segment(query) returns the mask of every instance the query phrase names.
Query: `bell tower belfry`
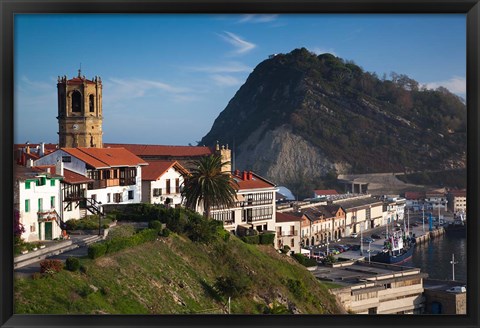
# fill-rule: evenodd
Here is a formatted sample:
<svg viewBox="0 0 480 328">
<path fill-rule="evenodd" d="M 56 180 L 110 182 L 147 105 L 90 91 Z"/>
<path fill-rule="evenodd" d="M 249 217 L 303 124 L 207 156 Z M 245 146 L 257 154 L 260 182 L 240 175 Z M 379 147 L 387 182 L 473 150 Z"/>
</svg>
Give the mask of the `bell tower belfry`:
<svg viewBox="0 0 480 328">
<path fill-rule="evenodd" d="M 72 148 L 76 147 L 99 148 L 103 148 L 102 135 L 102 123 L 103 119 L 102 110 L 102 82 L 100 77 L 96 77 L 90 80 L 81 75 L 81 71 L 79 68 L 77 77 L 67 80 L 67 76 L 58 77 L 57 89 L 58 97 L 58 103 L 59 143 L 59 148 Z"/>
</svg>

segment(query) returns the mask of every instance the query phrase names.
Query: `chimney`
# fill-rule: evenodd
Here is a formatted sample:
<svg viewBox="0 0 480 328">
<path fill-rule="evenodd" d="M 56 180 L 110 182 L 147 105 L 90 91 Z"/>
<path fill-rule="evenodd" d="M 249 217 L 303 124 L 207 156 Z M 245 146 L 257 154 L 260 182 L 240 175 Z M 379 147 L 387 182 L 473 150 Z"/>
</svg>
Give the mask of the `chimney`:
<svg viewBox="0 0 480 328">
<path fill-rule="evenodd" d="M 30 168 L 33 167 L 33 160 L 32 159 L 28 159 L 26 165 L 26 167 Z"/>
<path fill-rule="evenodd" d="M 25 150 L 27 154 L 30 154 L 30 147 L 28 143 L 26 145 L 26 149 Z"/>
<path fill-rule="evenodd" d="M 252 180 L 253 175 L 252 171 L 249 171 L 248 174 L 248 180 Z"/>
<path fill-rule="evenodd" d="M 45 144 L 46 143 L 42 142 L 40 144 L 39 156 L 42 157 L 45 155 Z"/>
<path fill-rule="evenodd" d="M 58 176 L 59 175 L 63 176 L 64 174 L 64 165 L 61 158 L 58 158 L 56 164 L 55 172 Z"/>
<path fill-rule="evenodd" d="M 242 179 L 245 181 L 246 179 L 247 181 L 247 172 L 245 171 L 243 171 Z"/>
<path fill-rule="evenodd" d="M 46 172 L 50 174 L 51 173 L 51 169 L 52 168 L 48 167 L 46 168 Z"/>
</svg>

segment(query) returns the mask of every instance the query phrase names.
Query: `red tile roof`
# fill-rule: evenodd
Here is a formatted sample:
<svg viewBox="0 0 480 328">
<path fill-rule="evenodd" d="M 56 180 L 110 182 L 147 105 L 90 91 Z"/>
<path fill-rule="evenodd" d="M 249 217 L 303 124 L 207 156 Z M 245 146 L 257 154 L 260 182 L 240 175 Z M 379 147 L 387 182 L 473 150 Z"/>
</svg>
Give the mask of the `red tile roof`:
<svg viewBox="0 0 480 328">
<path fill-rule="evenodd" d="M 96 83 L 92 81 L 87 79 L 83 79 L 79 77 L 76 77 L 69 80 L 67 80 L 67 84 L 70 85 L 74 85 L 83 84 L 84 80 L 87 84 L 94 84 Z"/>
<path fill-rule="evenodd" d="M 214 152 L 211 148 L 204 146 L 181 146 L 159 145 L 133 144 L 124 144 L 104 143 L 104 147 L 122 147 L 128 150 L 134 154 L 138 156 L 161 156 L 182 157 L 203 156 L 212 154 Z"/>
<path fill-rule="evenodd" d="M 102 168 L 115 167 L 128 166 L 147 165 L 146 162 L 129 151 L 123 148 L 62 148 L 62 150 L 79 159 L 91 166 L 97 169 Z"/>
<path fill-rule="evenodd" d="M 65 169 L 64 170 L 64 179 L 63 181 L 70 184 L 79 184 L 92 182 L 95 181 L 87 177 L 72 171 Z"/>
<path fill-rule="evenodd" d="M 238 173 L 238 171 L 232 174 L 233 179 L 238 183 L 239 190 L 253 189 L 270 188 L 275 187 L 275 184 L 267 180 L 252 172 L 251 172 L 251 178 L 246 171 Z"/>
<path fill-rule="evenodd" d="M 287 222 L 298 221 L 302 221 L 302 218 L 297 216 L 293 216 L 293 215 L 280 212 L 276 212 L 276 222 Z"/>
<path fill-rule="evenodd" d="M 314 193 L 319 196 L 332 195 L 336 195 L 339 193 L 335 190 L 314 190 Z"/>
<path fill-rule="evenodd" d="M 449 193 L 450 195 L 458 197 L 466 197 L 466 190 L 450 190 Z"/>
<path fill-rule="evenodd" d="M 182 174 L 185 175 L 189 172 L 181 165 L 176 161 L 163 161 L 157 160 L 159 161 L 148 161 L 148 165 L 142 169 L 142 180 L 152 181 L 157 180 L 169 169 L 173 167 Z"/>
<path fill-rule="evenodd" d="M 405 198 L 408 200 L 414 200 L 421 199 L 425 198 L 425 193 L 423 192 L 405 192 Z"/>
</svg>

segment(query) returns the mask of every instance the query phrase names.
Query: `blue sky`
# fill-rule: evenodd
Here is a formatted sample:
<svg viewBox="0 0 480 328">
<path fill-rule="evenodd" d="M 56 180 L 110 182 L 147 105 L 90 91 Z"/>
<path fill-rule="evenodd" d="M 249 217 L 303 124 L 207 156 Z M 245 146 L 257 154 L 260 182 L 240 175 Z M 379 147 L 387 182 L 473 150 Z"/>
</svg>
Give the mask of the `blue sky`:
<svg viewBox="0 0 480 328">
<path fill-rule="evenodd" d="M 289 52 L 296 48 L 304 47 L 318 54 L 328 52 L 345 59 L 352 60 L 366 71 L 375 72 L 380 76 L 394 72 L 407 75 L 432 89 L 442 85 L 465 99 L 466 53 L 466 18 L 464 14 L 396 15 L 293 15 L 200 15 L 196 14 L 130 15 L 65 15 L 33 15 L 16 15 L 15 22 L 14 75 L 15 111 L 14 139 L 16 143 L 58 142 L 56 76 L 76 77 L 80 64 L 86 78 L 101 76 L 103 83 L 104 142 L 180 145 L 195 144 L 209 131 L 215 119 L 226 106 L 254 68 L 271 54 Z"/>
</svg>

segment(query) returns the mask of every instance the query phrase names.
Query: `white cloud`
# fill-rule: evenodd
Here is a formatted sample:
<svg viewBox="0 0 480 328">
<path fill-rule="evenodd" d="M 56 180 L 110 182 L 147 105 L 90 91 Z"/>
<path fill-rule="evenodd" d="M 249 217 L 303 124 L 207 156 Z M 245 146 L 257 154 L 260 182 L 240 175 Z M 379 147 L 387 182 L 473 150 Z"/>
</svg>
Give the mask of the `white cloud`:
<svg viewBox="0 0 480 328">
<path fill-rule="evenodd" d="M 225 33 L 220 35 L 223 39 L 235 47 L 237 49 L 232 53 L 239 55 L 244 54 L 250 51 L 256 47 L 256 45 L 243 39 L 240 37 L 230 32 L 226 31 L 224 32 Z"/>
<path fill-rule="evenodd" d="M 235 77 L 229 75 L 225 75 L 215 74 L 216 75 L 212 75 L 211 77 L 215 82 L 217 85 L 222 86 L 232 86 L 241 85 L 243 81 Z"/>
<path fill-rule="evenodd" d="M 239 23 L 247 23 L 245 22 L 254 23 L 266 23 L 274 21 L 277 19 L 278 15 L 271 14 L 271 15 L 252 14 L 248 14 L 246 15 L 242 15 L 242 17 L 239 21 Z"/>
<path fill-rule="evenodd" d="M 193 71 L 213 73 L 230 73 L 251 72 L 252 68 L 241 63 L 237 62 L 229 62 L 231 63 L 226 63 L 222 65 L 214 66 L 201 66 L 189 68 L 189 69 Z"/>
<path fill-rule="evenodd" d="M 455 94 L 459 94 L 464 95 L 466 94 L 466 78 L 457 76 L 455 76 L 451 78 L 451 79 L 443 81 L 433 82 L 424 83 L 424 86 L 428 89 L 435 89 L 441 86 L 446 88 L 451 92 Z"/>
<path fill-rule="evenodd" d="M 338 56 L 332 48 L 327 49 L 319 47 L 314 47 L 311 51 L 318 55 L 322 54 L 329 53 L 337 57 L 339 57 Z"/>
</svg>

